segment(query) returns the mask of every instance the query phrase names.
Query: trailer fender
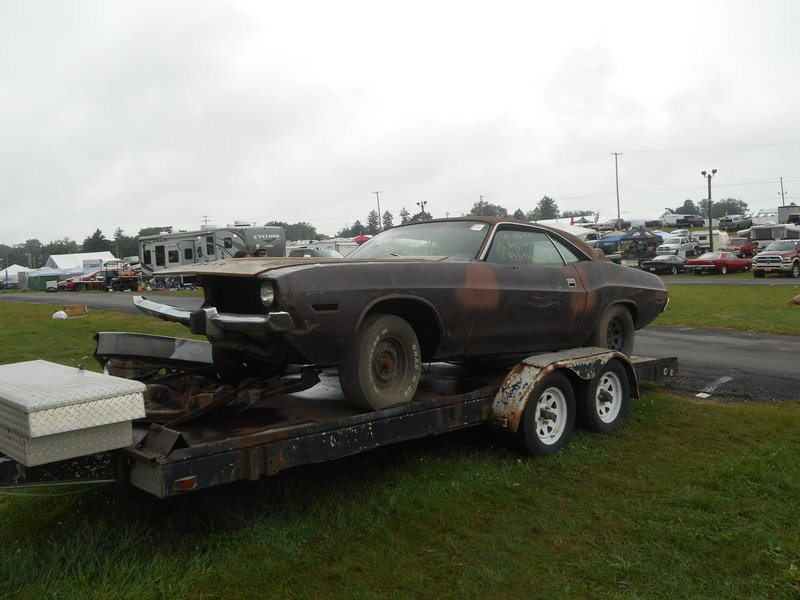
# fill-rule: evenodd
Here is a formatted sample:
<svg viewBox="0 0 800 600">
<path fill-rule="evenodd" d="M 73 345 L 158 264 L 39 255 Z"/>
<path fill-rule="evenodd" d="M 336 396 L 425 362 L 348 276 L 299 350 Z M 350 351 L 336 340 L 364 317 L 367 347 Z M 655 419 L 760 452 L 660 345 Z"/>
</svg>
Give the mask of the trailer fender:
<svg viewBox="0 0 800 600">
<path fill-rule="evenodd" d="M 619 352 L 597 347 L 588 347 L 531 356 L 518 363 L 507 375 L 496 394 L 492 404 L 490 423 L 492 427 L 513 433 L 517 432 L 528 401 L 539 385 L 547 376 L 556 371 L 564 371 L 573 386 L 576 399 L 585 394 L 590 381 L 596 377 L 609 361 L 616 359 L 623 364 L 629 380 L 631 397 L 639 398 L 638 384 L 635 371 L 628 357 Z"/>
</svg>

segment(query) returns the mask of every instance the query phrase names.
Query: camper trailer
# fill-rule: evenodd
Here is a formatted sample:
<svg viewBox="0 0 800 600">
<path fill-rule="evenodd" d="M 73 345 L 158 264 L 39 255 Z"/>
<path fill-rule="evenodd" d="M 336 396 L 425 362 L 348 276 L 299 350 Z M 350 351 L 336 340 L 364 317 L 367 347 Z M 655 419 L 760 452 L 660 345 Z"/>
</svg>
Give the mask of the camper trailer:
<svg viewBox="0 0 800 600">
<path fill-rule="evenodd" d="M 281 257 L 285 255 L 286 241 L 285 233 L 282 227 L 272 226 L 255 226 L 248 224 L 238 223 L 224 227 L 205 227 L 196 231 L 164 232 L 156 235 L 144 236 L 139 239 L 139 254 L 143 277 L 153 277 L 164 271 L 182 266 L 234 257 L 239 253 L 262 254 L 268 256 Z"/>
</svg>

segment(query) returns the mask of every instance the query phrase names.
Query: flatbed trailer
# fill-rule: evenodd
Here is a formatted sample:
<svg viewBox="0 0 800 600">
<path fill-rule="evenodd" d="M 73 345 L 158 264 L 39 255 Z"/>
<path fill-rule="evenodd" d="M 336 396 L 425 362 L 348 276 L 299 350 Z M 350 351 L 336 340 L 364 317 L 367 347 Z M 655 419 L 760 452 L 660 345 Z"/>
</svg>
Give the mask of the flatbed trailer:
<svg viewBox="0 0 800 600">
<path fill-rule="evenodd" d="M 628 402 L 622 393 L 638 397 L 638 381 L 659 381 L 677 374 L 677 358 L 631 358 L 600 348 L 581 348 L 526 358 L 511 368 L 437 363 L 428 366 L 413 401 L 405 405 L 369 412 L 347 402 L 339 388 L 335 370 L 297 373 L 274 392 L 255 394 L 259 397 L 245 409 L 213 410 L 214 404 L 198 405 L 176 415 L 134 421 L 131 446 L 29 468 L 0 454 L 0 488 L 104 481 L 126 483 L 163 498 L 239 480 L 254 480 L 289 468 L 332 460 L 383 446 L 472 427 L 488 427 L 512 434 L 523 450 L 535 455 L 548 454 L 566 445 L 580 407 L 601 406 L 601 413 L 589 419 L 590 428 L 610 432 L 624 420 Z M 119 374 L 142 374 L 142 363 L 169 364 L 168 373 L 201 371 L 212 363 L 207 343 L 137 334 L 99 334 L 97 356 Z M 616 394 L 618 414 L 602 413 Z M 309 376 L 319 383 L 301 385 Z M 310 389 L 292 393 L 293 387 Z M 572 393 L 572 404 L 564 403 Z"/>
</svg>

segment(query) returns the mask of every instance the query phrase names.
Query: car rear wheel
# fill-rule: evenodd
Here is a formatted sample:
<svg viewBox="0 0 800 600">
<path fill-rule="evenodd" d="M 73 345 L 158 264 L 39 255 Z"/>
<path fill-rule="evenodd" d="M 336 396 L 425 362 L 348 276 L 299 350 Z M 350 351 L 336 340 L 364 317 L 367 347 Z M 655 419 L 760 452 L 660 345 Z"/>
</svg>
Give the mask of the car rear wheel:
<svg viewBox="0 0 800 600">
<path fill-rule="evenodd" d="M 421 358 L 419 342 L 414 329 L 401 317 L 377 314 L 366 317 L 353 340 L 352 347 L 339 368 L 339 378 L 342 389 L 348 401 L 365 408 L 376 410 L 409 403 L 416 392 L 421 372 Z"/>
<path fill-rule="evenodd" d="M 617 350 L 629 356 L 633 352 L 635 332 L 633 320 L 630 311 L 622 305 L 616 305 L 609 308 L 602 316 L 589 341 L 589 345 Z"/>
<path fill-rule="evenodd" d="M 555 372 L 541 382 L 536 393 L 527 403 L 517 434 L 517 444 L 521 450 L 533 456 L 545 456 L 558 451 L 567 445 L 574 429 L 575 419 L 575 403 L 574 392 L 568 379 L 561 373 Z"/>
<path fill-rule="evenodd" d="M 676 275 L 678 272 L 678 270 L 676 266 L 672 266 L 670 271 L 672 275 Z"/>
</svg>

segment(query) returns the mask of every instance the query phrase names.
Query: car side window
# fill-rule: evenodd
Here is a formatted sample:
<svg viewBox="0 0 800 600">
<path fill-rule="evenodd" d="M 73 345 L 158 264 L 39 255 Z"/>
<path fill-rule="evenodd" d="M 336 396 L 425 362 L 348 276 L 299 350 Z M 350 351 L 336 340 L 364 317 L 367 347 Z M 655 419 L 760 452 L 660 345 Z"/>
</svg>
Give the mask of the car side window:
<svg viewBox="0 0 800 600">
<path fill-rule="evenodd" d="M 564 260 L 556 247 L 550 238 L 541 232 L 516 230 L 511 229 L 507 230 L 501 230 L 496 233 L 486 259 L 489 263 L 515 265 L 564 266 Z"/>
</svg>

